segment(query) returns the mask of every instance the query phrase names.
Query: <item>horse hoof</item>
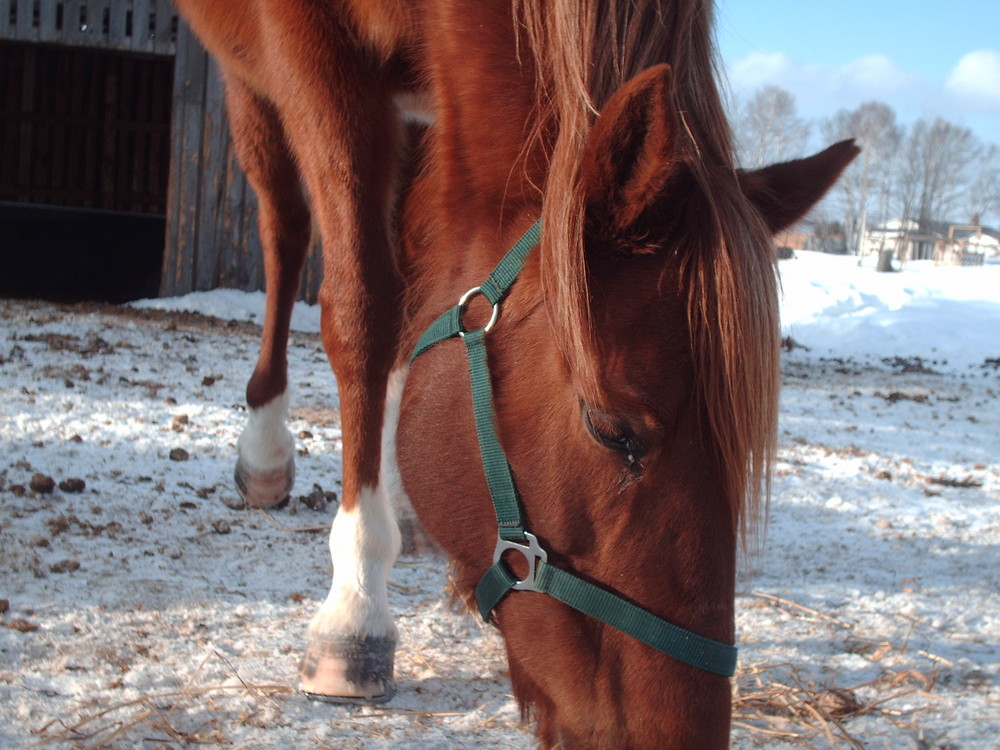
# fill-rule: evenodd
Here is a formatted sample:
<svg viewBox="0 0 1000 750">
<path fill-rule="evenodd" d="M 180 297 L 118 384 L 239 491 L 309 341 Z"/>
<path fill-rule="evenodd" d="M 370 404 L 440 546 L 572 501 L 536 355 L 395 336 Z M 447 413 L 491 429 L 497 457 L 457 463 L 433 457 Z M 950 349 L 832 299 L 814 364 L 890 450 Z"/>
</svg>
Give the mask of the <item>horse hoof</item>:
<svg viewBox="0 0 1000 750">
<path fill-rule="evenodd" d="M 322 636 L 312 635 L 299 669 L 301 690 L 311 699 L 332 703 L 361 705 L 384 703 L 394 696 L 393 668 L 396 639 L 349 636 Z"/>
<path fill-rule="evenodd" d="M 295 472 L 294 459 L 290 459 L 285 465 L 268 471 L 256 472 L 249 469 L 239 457 L 234 473 L 234 480 L 240 495 L 247 506 L 255 508 L 271 508 L 287 500 L 294 483 Z"/>
</svg>

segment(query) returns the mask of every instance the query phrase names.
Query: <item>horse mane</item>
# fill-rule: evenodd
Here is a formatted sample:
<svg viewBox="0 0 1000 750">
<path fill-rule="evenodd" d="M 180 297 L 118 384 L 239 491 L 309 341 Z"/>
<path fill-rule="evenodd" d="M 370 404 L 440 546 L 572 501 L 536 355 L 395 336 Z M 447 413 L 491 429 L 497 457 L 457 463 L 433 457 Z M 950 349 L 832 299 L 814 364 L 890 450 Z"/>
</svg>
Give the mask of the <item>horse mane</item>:
<svg viewBox="0 0 1000 750">
<path fill-rule="evenodd" d="M 630 78 L 655 64 L 666 63 L 672 67 L 671 104 L 683 125 L 678 136 L 678 151 L 708 203 L 706 224 L 688 230 L 684 273 L 688 295 L 689 325 L 702 409 L 724 472 L 723 483 L 732 504 L 734 522 L 744 532 L 770 491 L 769 472 L 777 427 L 777 404 L 780 373 L 776 282 L 770 236 L 739 188 L 734 167 L 732 139 L 717 86 L 712 0 L 514 0 L 515 25 L 519 30 L 519 48 L 530 47 L 537 73 L 535 138 L 551 141 L 551 157 L 543 195 L 542 283 L 555 335 L 583 394 L 597 393 L 584 248 L 585 199 L 579 173 L 583 153 L 595 118 L 613 93 Z"/>
</svg>

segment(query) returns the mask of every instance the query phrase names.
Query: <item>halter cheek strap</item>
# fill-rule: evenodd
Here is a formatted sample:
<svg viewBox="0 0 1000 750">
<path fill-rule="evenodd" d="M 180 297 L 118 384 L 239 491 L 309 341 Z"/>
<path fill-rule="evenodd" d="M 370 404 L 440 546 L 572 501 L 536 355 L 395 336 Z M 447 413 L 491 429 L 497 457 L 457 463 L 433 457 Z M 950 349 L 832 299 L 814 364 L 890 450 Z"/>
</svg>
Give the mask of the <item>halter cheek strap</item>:
<svg viewBox="0 0 1000 750">
<path fill-rule="evenodd" d="M 411 361 L 442 341 L 458 337 L 464 341 L 468 359 L 475 420 L 483 468 L 498 523 L 498 537 L 492 564 L 476 587 L 477 606 L 484 620 L 489 621 L 496 606 L 511 590 L 542 592 L 581 612 L 617 629 L 682 662 L 712 673 L 728 677 L 735 673 L 737 649 L 731 645 L 705 638 L 671 623 L 631 603 L 620 596 L 548 563 L 547 554 L 535 536 L 526 530 L 510 467 L 497 435 L 485 338 L 497 322 L 501 303 L 523 268 L 526 258 L 540 240 L 541 224 L 538 220 L 504 257 L 485 281 L 465 294 L 458 303 L 435 321 L 419 339 Z M 469 332 L 463 327 L 462 317 L 468 303 L 475 295 L 482 295 L 493 307 L 492 317 L 485 327 Z M 528 563 L 528 575 L 522 580 L 516 578 L 503 558 L 508 551 L 521 554 Z"/>
</svg>

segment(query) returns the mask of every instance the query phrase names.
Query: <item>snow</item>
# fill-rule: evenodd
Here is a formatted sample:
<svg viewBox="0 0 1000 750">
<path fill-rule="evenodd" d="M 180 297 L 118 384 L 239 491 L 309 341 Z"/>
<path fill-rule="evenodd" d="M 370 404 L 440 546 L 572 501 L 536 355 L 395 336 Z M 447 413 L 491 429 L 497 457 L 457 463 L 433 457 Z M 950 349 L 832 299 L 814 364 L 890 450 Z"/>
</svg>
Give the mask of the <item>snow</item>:
<svg viewBox="0 0 1000 750">
<path fill-rule="evenodd" d="M 249 748 L 534 747 L 531 731 L 519 725 L 498 635 L 449 603 L 445 562 L 430 554 L 403 556 L 391 577 L 390 596 L 400 627 L 397 698 L 382 708 L 335 707 L 306 701 L 293 690 L 306 624 L 330 585 L 325 533 L 335 507 L 314 510 L 305 498 L 339 490 L 340 427 L 335 385 L 319 341 L 317 308 L 299 305 L 291 348 L 292 424 L 299 452 L 297 488 L 289 507 L 269 514 L 231 510 L 235 443 L 244 418 L 242 389 L 255 359 L 264 296 L 220 291 L 117 308 L 0 301 L 0 596 L 10 607 L 0 615 L 0 747 L 185 747 L 199 742 Z M 766 541 L 747 559 L 738 581 L 737 620 L 741 657 L 733 747 L 836 747 L 897 748 L 993 749 L 1000 730 L 1000 457 L 1000 266 L 946 269 L 913 262 L 897 274 L 879 274 L 850 258 L 804 253 L 781 264 L 783 329 L 797 344 L 785 354 L 779 449 Z M 786 684 L 869 707 L 843 716 L 842 728 L 761 722 L 748 711 L 753 693 Z M 85 481 L 83 492 L 31 490 L 34 474 Z M 782 740 L 760 729 L 795 733 Z M 190 310 L 216 318 L 157 310 Z M 170 460 L 180 447 L 189 459 Z"/>
<path fill-rule="evenodd" d="M 781 263 L 783 291 L 782 321 L 785 334 L 822 355 L 878 360 L 882 358 L 918 356 L 964 371 L 982 364 L 982 354 L 1000 351 L 1000 267 L 993 265 L 976 268 L 934 265 L 931 261 L 910 262 L 902 273 L 874 273 L 870 267 L 857 267 L 856 258 L 799 252 L 796 259 Z"/>
<path fill-rule="evenodd" d="M 194 292 L 179 297 L 147 299 L 130 303 L 133 308 L 140 309 L 193 312 L 226 320 L 246 321 L 262 324 L 264 318 L 265 298 L 264 292 L 255 292 L 249 293 L 228 289 L 220 289 L 209 292 Z M 292 331 L 319 333 L 320 329 L 320 306 L 299 302 L 294 305 L 291 326 Z"/>
</svg>

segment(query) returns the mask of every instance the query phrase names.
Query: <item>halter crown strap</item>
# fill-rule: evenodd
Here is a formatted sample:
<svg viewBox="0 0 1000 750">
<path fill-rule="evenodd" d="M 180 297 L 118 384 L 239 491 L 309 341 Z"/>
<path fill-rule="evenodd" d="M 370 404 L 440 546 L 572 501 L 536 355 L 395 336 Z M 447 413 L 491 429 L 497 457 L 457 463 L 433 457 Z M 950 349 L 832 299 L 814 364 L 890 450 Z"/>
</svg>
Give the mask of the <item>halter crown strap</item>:
<svg viewBox="0 0 1000 750">
<path fill-rule="evenodd" d="M 735 673 L 737 650 L 734 646 L 705 638 L 671 623 L 602 588 L 547 563 L 547 554 L 536 537 L 525 529 L 518 496 L 509 465 L 497 434 L 485 337 L 496 322 L 500 304 L 517 278 L 529 253 L 539 243 L 541 224 L 538 220 L 503 258 L 483 284 L 471 290 L 427 329 L 418 342 L 411 361 L 442 341 L 456 337 L 463 338 L 468 358 L 475 420 L 483 467 L 498 522 L 498 539 L 493 562 L 476 587 L 477 604 L 484 620 L 488 621 L 499 602 L 513 590 L 535 591 L 547 594 L 581 612 L 617 629 L 682 662 L 709 672 L 729 677 Z M 461 322 L 466 303 L 476 294 L 482 294 L 494 307 L 493 317 L 484 328 L 467 332 Z M 520 553 L 528 563 L 529 574 L 522 581 L 516 578 L 502 557 L 509 552 Z"/>
<path fill-rule="evenodd" d="M 412 361 L 441 341 L 456 337 L 466 333 L 462 327 L 461 319 L 465 304 L 476 293 L 483 295 L 497 311 L 498 306 L 518 277 L 527 257 L 540 240 L 541 224 L 540 220 L 533 224 L 511 249 L 505 255 L 483 283 L 469 291 L 456 306 L 452 307 L 436 320 L 424 333 L 419 340 L 411 357 Z"/>
</svg>

